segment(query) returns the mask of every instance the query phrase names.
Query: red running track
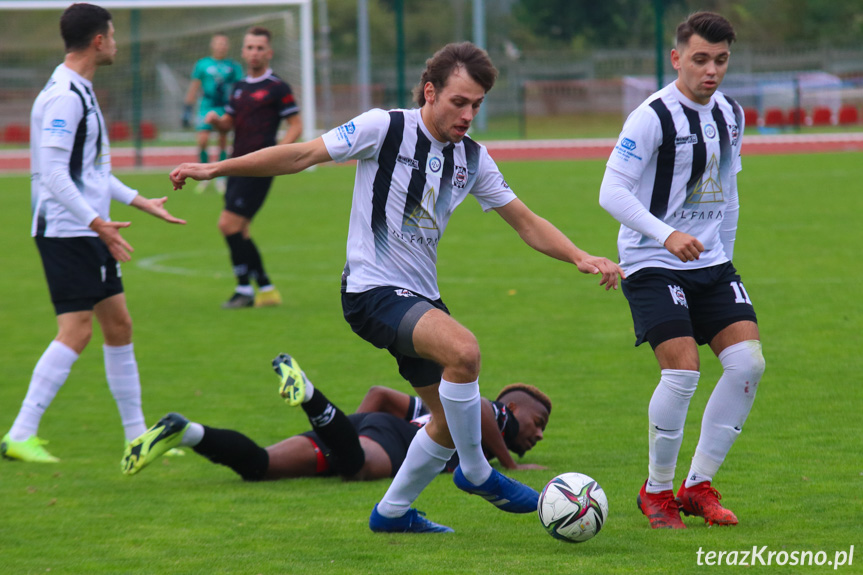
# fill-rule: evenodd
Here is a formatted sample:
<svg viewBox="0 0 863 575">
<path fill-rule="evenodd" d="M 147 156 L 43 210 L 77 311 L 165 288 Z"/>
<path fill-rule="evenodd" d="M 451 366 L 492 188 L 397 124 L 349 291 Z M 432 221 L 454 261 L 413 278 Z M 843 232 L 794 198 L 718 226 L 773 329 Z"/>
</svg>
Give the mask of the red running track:
<svg viewBox="0 0 863 575">
<path fill-rule="evenodd" d="M 562 140 L 490 141 L 485 143 L 495 161 L 518 160 L 562 160 L 607 159 L 616 142 L 612 139 L 574 139 Z M 786 154 L 799 154 L 846 151 L 863 151 L 863 133 L 844 133 L 839 134 L 781 135 L 753 135 L 744 137 L 743 148 L 744 155 Z M 143 168 L 169 170 L 180 163 L 197 161 L 197 151 L 193 146 L 183 147 L 148 147 L 143 150 L 142 163 Z M 29 149 L 24 149 L 0 150 L 0 172 L 27 172 L 29 168 Z M 112 153 L 112 166 L 116 169 L 130 168 L 136 165 L 135 150 L 131 148 L 113 148 Z"/>
</svg>

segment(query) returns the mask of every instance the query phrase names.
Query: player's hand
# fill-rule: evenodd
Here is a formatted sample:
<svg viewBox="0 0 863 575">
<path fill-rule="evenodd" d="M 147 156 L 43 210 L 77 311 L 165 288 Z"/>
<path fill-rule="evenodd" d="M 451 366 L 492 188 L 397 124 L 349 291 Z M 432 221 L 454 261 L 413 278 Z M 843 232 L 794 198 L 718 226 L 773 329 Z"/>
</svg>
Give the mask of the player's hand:
<svg viewBox="0 0 863 575">
<path fill-rule="evenodd" d="M 142 198 L 141 201 L 134 205 L 143 211 L 161 219 L 169 223 L 180 224 L 186 224 L 185 220 L 177 218 L 168 212 L 164 207 L 164 205 L 168 198 L 166 196 L 159 198 Z"/>
<path fill-rule="evenodd" d="M 181 190 L 185 184 L 187 178 L 191 178 L 198 181 L 212 179 L 213 175 L 212 172 L 214 164 L 192 163 L 184 163 L 174 169 L 169 176 L 173 185 L 174 190 Z"/>
<path fill-rule="evenodd" d="M 696 238 L 688 234 L 674 230 L 666 240 L 664 245 L 668 251 L 677 257 L 683 262 L 694 261 L 699 259 L 701 254 L 705 249 L 702 243 Z"/>
<path fill-rule="evenodd" d="M 192 106 L 187 104 L 184 107 L 182 117 L 182 128 L 190 128 L 192 119 Z"/>
<path fill-rule="evenodd" d="M 625 279 L 625 274 L 619 265 L 603 257 L 599 257 L 588 255 L 576 264 L 578 268 L 582 273 L 598 275 L 601 274 L 600 286 L 604 285 L 606 290 L 618 288 L 618 283 L 619 279 Z"/>
<path fill-rule="evenodd" d="M 105 243 L 114 259 L 120 262 L 126 262 L 131 260 L 131 254 L 134 250 L 130 244 L 121 236 L 119 229 L 129 227 L 132 222 L 116 222 L 106 221 L 97 216 L 91 223 L 89 227 L 98 234 L 100 239 Z"/>
</svg>

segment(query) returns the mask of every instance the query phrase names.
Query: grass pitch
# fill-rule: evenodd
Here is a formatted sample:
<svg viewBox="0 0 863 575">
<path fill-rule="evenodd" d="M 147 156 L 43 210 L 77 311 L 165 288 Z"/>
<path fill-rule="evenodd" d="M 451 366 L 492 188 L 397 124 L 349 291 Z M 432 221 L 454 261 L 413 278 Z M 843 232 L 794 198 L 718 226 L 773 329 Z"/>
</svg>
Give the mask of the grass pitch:
<svg viewBox="0 0 863 575">
<path fill-rule="evenodd" d="M 557 473 L 580 470 L 598 480 L 609 496 L 610 518 L 596 539 L 573 546 L 546 536 L 534 515 L 506 515 L 454 488 L 448 475 L 437 478 L 416 503 L 431 519 L 454 527 L 456 534 L 439 536 L 376 536 L 367 529 L 368 514 L 389 482 L 352 484 L 326 478 L 250 484 L 188 450 L 184 458 L 165 459 L 132 478 L 119 474 L 123 440 L 117 412 L 104 379 L 98 330 L 42 422 L 40 432 L 62 463 L 42 466 L 0 460 L 0 573 L 104 574 L 268 573 L 689 573 L 700 571 L 698 551 L 751 551 L 754 546 L 776 552 L 769 567 L 756 562 L 746 573 L 816 573 L 833 567 L 776 565 L 795 550 L 831 561 L 855 544 L 857 555 L 838 572 L 863 573 L 860 522 L 863 467 L 861 460 L 861 319 L 858 215 L 863 209 L 859 177 L 863 154 L 747 158 L 740 182 L 742 207 L 735 261 L 759 315 L 767 367 L 751 417 L 715 483 L 742 523 L 735 528 L 710 528 L 690 517 L 685 532 L 650 531 L 633 501 L 646 473 L 646 407 L 659 375 L 649 347 L 635 349 L 628 308 L 621 292 L 605 293 L 591 277 L 532 251 L 495 214 L 483 214 L 471 198 L 455 213 L 440 248 L 440 285 L 453 315 L 475 332 L 483 349 L 482 391 L 487 397 L 514 380 L 544 388 L 555 404 L 545 438 L 524 460 L 548 467 L 513 475 L 538 489 Z M 339 289 L 354 169 L 325 166 L 313 172 L 279 179 L 252 229 L 268 269 L 287 302 L 276 309 L 220 310 L 233 285 L 226 248 L 214 225 L 222 204 L 215 194 L 171 193 L 166 174 L 122 177 L 148 196 L 170 194 L 169 209 L 190 222 L 186 227 L 169 226 L 135 210 L 114 204 L 113 219 L 134 221 L 124 235 L 137 250 L 123 269 L 149 423 L 174 410 L 206 425 L 238 429 L 265 446 L 308 428 L 304 416 L 280 400 L 269 360 L 283 350 L 295 355 L 314 382 L 349 413 L 371 385 L 382 384 L 406 390 L 389 355 L 355 337 L 340 315 Z M 0 285 L 0 434 L 12 425 L 34 365 L 56 330 L 38 255 L 29 233 L 29 180 L 25 177 L 0 177 L 0 220 L 4 277 Z M 603 162 L 505 163 L 501 168 L 519 197 L 589 251 L 614 257 L 617 225 L 596 204 Z M 698 436 L 701 413 L 719 373 L 718 362 L 704 349 L 701 384 L 691 406 L 677 477 L 684 476 Z"/>
</svg>

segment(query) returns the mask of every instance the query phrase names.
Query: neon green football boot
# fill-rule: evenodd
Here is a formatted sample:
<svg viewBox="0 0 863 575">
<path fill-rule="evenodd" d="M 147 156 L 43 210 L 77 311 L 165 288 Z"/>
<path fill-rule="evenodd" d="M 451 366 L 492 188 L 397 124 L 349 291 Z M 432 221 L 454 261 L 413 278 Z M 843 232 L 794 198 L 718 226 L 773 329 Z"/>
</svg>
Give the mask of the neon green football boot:
<svg viewBox="0 0 863 575">
<path fill-rule="evenodd" d="M 168 451 L 178 446 L 190 424 L 189 420 L 177 413 L 169 413 L 143 434 L 129 443 L 126 448 L 121 463 L 121 469 L 124 474 L 133 475 L 157 459 Z"/>
<path fill-rule="evenodd" d="M 307 378 L 297 362 L 288 354 L 283 353 L 273 359 L 272 363 L 274 370 L 280 379 L 280 383 L 279 394 L 284 398 L 286 403 L 291 406 L 296 406 L 301 404 L 305 396 Z"/>
<path fill-rule="evenodd" d="M 38 463 L 58 463 L 60 459 L 50 454 L 44 447 L 48 442 L 33 435 L 22 441 L 15 441 L 11 439 L 8 432 L 0 442 L 0 454 L 7 459 Z"/>
</svg>

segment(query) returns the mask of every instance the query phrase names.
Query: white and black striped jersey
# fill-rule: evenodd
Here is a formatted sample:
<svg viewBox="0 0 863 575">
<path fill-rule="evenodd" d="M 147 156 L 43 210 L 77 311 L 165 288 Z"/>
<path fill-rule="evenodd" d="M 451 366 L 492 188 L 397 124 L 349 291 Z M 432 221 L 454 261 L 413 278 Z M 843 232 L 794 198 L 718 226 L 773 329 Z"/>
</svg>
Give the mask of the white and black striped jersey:
<svg viewBox="0 0 863 575">
<path fill-rule="evenodd" d="M 471 193 L 485 211 L 504 206 L 515 198 L 485 147 L 466 137 L 457 144 L 437 142 L 423 123 L 419 109 L 385 111 L 376 108 L 323 135 L 323 140 L 331 157 L 338 162 L 358 159 L 347 243 L 347 260 L 343 276 L 343 290 L 356 294 L 379 286 L 397 286 L 433 299 L 439 299 L 436 264 L 438 243 L 455 208 Z"/>
<path fill-rule="evenodd" d="M 629 115 L 606 167 L 638 180 L 632 193 L 651 214 L 672 228 L 698 238 L 706 248 L 698 261 L 684 263 L 666 249 L 662 243 L 624 225 L 620 229 L 618 240 L 620 264 L 628 274 L 646 267 L 688 269 L 714 266 L 729 260 L 720 239 L 720 230 L 726 213 L 733 212 L 736 219 L 737 201 L 736 175 L 741 169 L 740 154 L 744 124 L 742 109 L 735 101 L 719 92 L 715 93 L 708 104 L 701 105 L 691 101 L 672 83 L 654 94 Z"/>
<path fill-rule="evenodd" d="M 97 236 L 88 226 L 96 216 L 108 221 L 111 198 L 129 204 L 138 193 L 123 185 L 111 175 L 110 147 L 104 120 L 94 93 L 92 83 L 61 63 L 55 70 L 46 86 L 35 100 L 31 114 L 31 195 L 33 220 L 31 232 L 33 236 L 61 237 Z"/>
</svg>

